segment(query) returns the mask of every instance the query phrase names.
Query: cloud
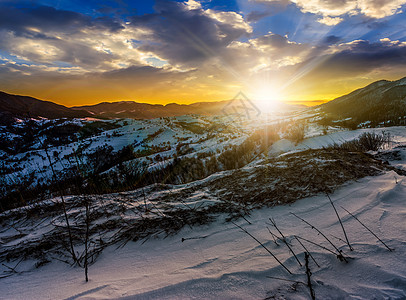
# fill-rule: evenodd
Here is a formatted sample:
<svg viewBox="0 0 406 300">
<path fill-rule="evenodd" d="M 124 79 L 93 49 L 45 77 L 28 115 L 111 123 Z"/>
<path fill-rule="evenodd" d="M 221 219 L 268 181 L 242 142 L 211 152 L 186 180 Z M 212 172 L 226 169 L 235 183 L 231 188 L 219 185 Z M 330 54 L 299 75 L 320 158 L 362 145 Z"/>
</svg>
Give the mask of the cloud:
<svg viewBox="0 0 406 300">
<path fill-rule="evenodd" d="M 236 85 L 227 78 L 228 74 L 214 67 L 213 71 L 215 75 L 209 77 L 206 70 L 190 70 L 185 72 L 169 67 L 158 68 L 149 66 L 134 66 L 106 72 L 91 72 L 74 74 L 70 72 L 64 73 L 43 65 L 20 65 L 7 61 L 0 56 L 0 90 L 18 94 L 29 95 L 42 99 L 54 101 L 68 105 L 80 105 L 96 103 L 104 101 L 130 100 L 142 102 L 157 103 L 161 104 L 174 102 L 181 103 L 187 103 L 201 101 L 225 100 L 235 93 Z"/>
<path fill-rule="evenodd" d="M 372 72 L 379 72 L 382 70 L 404 70 L 406 66 L 406 42 L 393 41 L 388 38 L 384 38 L 377 42 L 371 42 L 363 40 L 356 40 L 351 42 L 338 44 L 331 46 L 325 54 L 320 56 L 320 63 L 309 72 L 309 77 L 319 80 L 325 80 L 335 78 L 357 77 L 361 75 L 365 76 Z M 310 61 L 302 63 L 301 68 L 305 68 L 305 66 L 310 64 Z"/>
<path fill-rule="evenodd" d="M 400 11 L 401 8 L 406 2 L 405 0 L 359 0 L 357 4 L 357 8 L 365 15 L 374 18 L 381 18 L 392 15 Z"/>
<path fill-rule="evenodd" d="M 156 1 L 155 13 L 132 17 L 131 22 L 119 21 L 114 18 L 93 18 L 82 14 L 29 3 L 16 8 L 9 3 L 2 2 L 0 12 L 0 49 L 5 56 L 0 54 L 0 88 L 17 92 L 31 91 L 34 96 L 55 99 L 78 99 L 89 97 L 103 99 L 108 95 L 115 95 L 126 99 L 144 96 L 150 99 L 160 97 L 161 101 L 176 95 L 184 99 L 188 96 L 190 101 L 198 93 L 202 97 L 209 94 L 217 97 L 236 85 L 228 85 L 235 80 L 229 69 L 222 67 L 222 61 L 228 51 L 228 46 L 243 36 L 248 36 L 253 30 L 240 14 L 229 11 L 220 11 L 202 8 L 199 2 L 191 0 L 187 2 Z M 213 90 L 213 86 L 218 85 L 217 89 Z M 165 91 L 165 96 L 159 90 Z"/>
<path fill-rule="evenodd" d="M 249 22 L 254 22 L 259 21 L 259 20 L 268 16 L 274 15 L 286 9 L 287 6 L 290 2 L 290 0 L 267 1 L 266 0 L 262 1 L 260 0 L 255 1 L 259 3 L 263 2 L 266 5 L 261 5 L 261 7 L 256 8 L 252 11 L 248 12 L 246 16 L 246 20 Z M 252 0 L 248 1 L 251 2 Z"/>
<path fill-rule="evenodd" d="M 328 26 L 334 26 L 338 24 L 343 21 L 343 18 L 337 17 L 331 17 L 325 16 L 317 20 L 320 23 L 324 24 Z"/>
<path fill-rule="evenodd" d="M 230 43 L 244 36 L 248 36 L 252 30 L 251 26 L 246 22 L 240 14 L 233 12 L 210 10 L 212 9 L 205 10 L 198 6 L 195 1 L 185 3 L 157 0 L 155 7 L 156 13 L 143 16 L 136 16 L 132 18 L 131 25 L 135 28 L 145 29 L 148 32 L 143 36 L 141 45 L 137 48 L 141 51 L 153 53 L 175 65 L 178 64 L 183 65 L 194 66 L 209 59 L 216 57 L 223 52 Z"/>
<path fill-rule="evenodd" d="M 323 44 L 328 45 L 335 44 L 341 41 L 341 38 L 337 36 L 333 35 L 329 35 L 325 37 L 322 42 Z"/>
<path fill-rule="evenodd" d="M 296 4 L 300 8 L 302 12 L 315 14 L 327 17 L 336 17 L 346 15 L 354 15 L 361 14 L 369 17 L 378 19 L 393 15 L 400 11 L 401 7 L 406 4 L 406 0 L 291 0 L 291 2 Z M 278 1 L 272 0 L 260 0 L 258 2 L 274 4 Z M 286 2 L 283 0 L 279 1 L 282 2 Z"/>
<path fill-rule="evenodd" d="M 39 5 L 30 5 L 28 4 L 18 8 L 10 2 L 0 2 L 0 28 L 13 31 L 18 36 L 32 36 L 33 32 L 37 31 L 44 32 L 60 32 L 74 34 L 86 29 L 94 29 L 107 30 L 113 33 L 124 28 L 119 21 L 105 17 L 93 18 L 76 12 L 56 9 L 52 7 Z"/>
<path fill-rule="evenodd" d="M 15 92 L 24 91 L 37 91 L 32 95 L 52 99 L 74 99 L 91 98 L 95 101 L 125 99 L 167 101 L 187 101 L 225 99 L 247 86 L 256 89 L 257 84 L 267 84 L 291 87 L 286 89 L 297 94 L 318 89 L 318 85 L 324 86 L 327 92 L 327 83 L 333 86 L 341 80 L 380 74 L 393 70 L 396 74 L 404 71 L 406 64 L 406 44 L 393 39 L 400 38 L 401 29 L 396 36 L 390 34 L 393 19 L 370 20 L 395 13 L 403 1 L 387 0 L 376 1 L 368 0 L 300 0 L 266 1 L 269 5 L 258 5 L 246 15 L 238 12 L 209 9 L 207 2 L 192 0 L 182 2 L 157 0 L 153 13 L 129 16 L 129 12 L 120 20 L 116 12 L 107 12 L 109 17 L 92 17 L 83 14 L 30 3 L 17 6 L 4 2 L 0 3 L 0 89 L 13 88 Z M 334 29 L 312 23 L 315 29 L 306 29 L 306 38 L 293 34 L 297 41 L 292 40 L 286 35 L 269 32 L 265 34 L 263 22 L 254 22 L 275 13 L 293 1 L 303 12 L 313 13 L 309 19 L 331 26 L 344 22 Z M 376 42 L 355 39 L 364 36 L 363 28 L 346 24 L 351 14 L 362 14 L 371 18 L 355 18 L 364 26 L 381 32 L 371 33 L 375 38 L 384 32 L 389 37 Z M 297 26 L 298 30 L 309 24 L 305 21 Z M 283 23 L 275 27 L 275 32 L 283 27 Z M 351 38 L 345 30 L 351 31 Z"/>
<path fill-rule="evenodd" d="M 255 22 L 260 20 L 268 16 L 272 15 L 272 11 L 268 10 L 264 11 L 253 11 L 248 13 L 246 18 L 248 22 Z"/>
<path fill-rule="evenodd" d="M 72 65 L 73 72 L 79 67 L 88 72 L 117 69 L 133 65 L 147 65 L 146 59 L 150 57 L 138 51 L 132 42 L 140 36 L 140 30 L 128 27 L 121 21 L 114 18 L 102 17 L 93 18 L 76 12 L 55 9 L 51 7 L 32 4 L 24 4 L 18 8 L 3 1 L 0 5 L 0 49 L 19 59 L 31 64 L 47 64 L 51 67 L 61 62 Z"/>
<path fill-rule="evenodd" d="M 290 64 L 295 64 L 301 61 L 302 59 L 312 47 L 308 44 L 303 44 L 290 41 L 287 37 L 272 33 L 269 33 L 265 35 L 249 41 L 256 48 L 262 52 L 262 56 L 267 58 L 272 61 L 274 66 L 278 66 Z"/>
<path fill-rule="evenodd" d="M 272 49 L 282 49 L 276 52 L 290 52 L 290 56 L 282 56 L 280 60 L 275 58 L 273 62 L 278 62 L 277 66 L 273 64 L 258 70 L 250 76 L 254 87 L 255 82 L 262 82 L 266 85 L 279 88 L 279 93 L 291 100 L 295 99 L 302 101 L 306 99 L 331 99 L 371 82 L 384 78 L 393 80 L 404 76 L 404 71 L 406 67 L 406 42 L 396 41 L 386 38 L 376 42 L 371 42 L 363 40 L 357 40 L 339 44 L 341 38 L 333 35 L 326 37 L 317 47 L 304 44 L 292 44 L 288 41 L 283 42 L 283 37 L 275 37 L 271 36 L 267 38 L 271 45 L 267 52 L 273 58 Z M 264 50 L 268 48 L 259 47 Z"/>
</svg>

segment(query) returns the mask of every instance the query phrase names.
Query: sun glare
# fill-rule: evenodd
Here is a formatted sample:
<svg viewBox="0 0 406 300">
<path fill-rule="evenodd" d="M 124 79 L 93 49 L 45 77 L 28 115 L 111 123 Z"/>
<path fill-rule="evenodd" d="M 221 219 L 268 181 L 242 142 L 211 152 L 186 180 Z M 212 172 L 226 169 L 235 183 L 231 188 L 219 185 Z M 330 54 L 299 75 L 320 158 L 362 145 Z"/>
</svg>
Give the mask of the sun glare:
<svg viewBox="0 0 406 300">
<path fill-rule="evenodd" d="M 274 86 L 261 86 L 256 89 L 252 94 L 252 98 L 254 102 L 258 105 L 261 110 L 265 112 L 269 112 L 274 110 L 277 109 L 278 104 L 282 101 L 282 95 L 279 88 L 278 88 Z"/>
</svg>

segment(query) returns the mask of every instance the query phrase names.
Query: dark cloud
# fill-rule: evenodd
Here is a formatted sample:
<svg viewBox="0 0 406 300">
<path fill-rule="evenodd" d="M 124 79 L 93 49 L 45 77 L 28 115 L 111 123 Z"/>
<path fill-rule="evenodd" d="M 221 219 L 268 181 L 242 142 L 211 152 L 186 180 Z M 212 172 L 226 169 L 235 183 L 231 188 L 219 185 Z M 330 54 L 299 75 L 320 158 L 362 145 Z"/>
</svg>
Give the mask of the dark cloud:
<svg viewBox="0 0 406 300">
<path fill-rule="evenodd" d="M 323 40 L 322 43 L 324 44 L 331 45 L 339 43 L 341 40 L 342 42 L 342 38 L 339 37 L 334 35 L 328 35 L 330 36 L 326 36 Z"/>
<path fill-rule="evenodd" d="M 165 59 L 173 63 L 190 64 L 203 61 L 209 58 L 217 56 L 233 41 L 238 39 L 243 36 L 248 34 L 247 28 L 237 26 L 228 20 L 223 22 L 218 19 L 207 11 L 200 9 L 189 9 L 185 4 L 176 2 L 158 0 L 155 7 L 156 13 L 142 16 L 137 16 L 132 18 L 132 26 L 139 28 L 145 28 L 153 33 L 149 36 L 149 40 L 139 47 L 140 51 L 152 52 Z M 228 17 L 223 15 L 224 18 Z"/>
<path fill-rule="evenodd" d="M 337 46 L 336 53 L 328 55 L 322 55 L 313 58 L 299 65 L 301 70 L 311 69 L 306 76 L 315 80 L 325 80 L 335 78 L 345 78 L 358 76 L 362 74 L 367 74 L 372 71 L 379 71 L 382 69 L 396 70 L 397 69 L 405 69 L 406 65 L 406 45 L 398 42 L 393 42 L 389 40 L 383 40 L 373 43 L 367 41 L 360 40 Z"/>
<path fill-rule="evenodd" d="M 284 10 L 290 2 L 290 0 L 280 0 L 274 1 L 260 0 L 256 0 L 254 1 L 263 5 L 262 9 L 253 11 L 248 13 L 246 17 L 247 21 L 251 22 L 255 22 L 266 17 L 274 15 Z"/>
<path fill-rule="evenodd" d="M 248 13 L 246 18 L 248 22 L 254 22 L 259 21 L 259 20 L 269 16 L 272 15 L 272 11 L 268 10 L 269 11 L 253 11 L 249 13 Z"/>
<path fill-rule="evenodd" d="M 182 78 L 187 76 L 192 71 L 186 72 L 175 72 L 170 70 L 148 66 L 132 66 L 127 68 L 105 72 L 99 75 L 101 78 L 119 80 L 141 80 L 139 79 L 145 80 L 152 79 L 157 82 L 163 78 L 176 77 L 181 76 Z"/>
<path fill-rule="evenodd" d="M 11 31 L 17 36 L 30 36 L 35 39 L 35 36 L 29 28 L 35 28 L 45 32 L 62 32 L 68 34 L 74 34 L 85 28 L 97 28 L 114 32 L 124 28 L 119 21 L 105 17 L 93 18 L 73 11 L 59 10 L 49 6 L 33 5 L 25 5 L 21 7 L 17 7 L 8 2 L 0 2 L 0 28 Z"/>
<path fill-rule="evenodd" d="M 367 72 L 374 69 L 386 66 L 406 66 L 406 45 L 402 44 L 393 44 L 390 42 L 383 41 L 381 42 L 371 43 L 368 41 L 357 41 L 351 44 L 349 48 L 334 55 L 324 63 L 326 65 L 339 72 L 347 72 L 360 73 Z"/>
<path fill-rule="evenodd" d="M 372 30 L 379 30 L 383 29 L 388 28 L 388 22 L 386 21 L 377 21 L 373 19 L 370 19 L 366 21 L 367 25 L 368 28 Z"/>
<path fill-rule="evenodd" d="M 246 17 L 247 21 L 250 22 L 255 22 L 266 17 L 274 15 L 286 9 L 286 6 L 291 2 L 288 0 L 284 1 L 275 1 L 270 2 L 268 1 L 262 2 L 263 6 L 262 9 L 257 10 L 249 12 Z M 256 2 L 260 3 L 260 0 Z"/>
<path fill-rule="evenodd" d="M 269 35 L 262 36 L 256 39 L 255 40 L 256 45 L 261 46 L 272 46 L 272 48 L 276 48 L 281 49 L 289 46 L 292 45 L 287 38 L 282 36 L 278 34 L 267 34 Z"/>
</svg>

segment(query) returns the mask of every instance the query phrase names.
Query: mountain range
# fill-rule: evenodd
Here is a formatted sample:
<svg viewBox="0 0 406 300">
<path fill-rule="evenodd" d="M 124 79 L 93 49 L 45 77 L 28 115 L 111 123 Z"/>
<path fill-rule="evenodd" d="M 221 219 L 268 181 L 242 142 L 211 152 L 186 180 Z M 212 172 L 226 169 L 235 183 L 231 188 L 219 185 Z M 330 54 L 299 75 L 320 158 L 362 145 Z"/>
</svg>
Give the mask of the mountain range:
<svg viewBox="0 0 406 300">
<path fill-rule="evenodd" d="M 150 119 L 159 117 L 176 116 L 188 114 L 194 114 L 213 115 L 221 113 L 223 109 L 231 100 L 212 102 L 201 102 L 185 105 L 173 103 L 165 105 L 141 103 L 132 101 L 110 102 L 104 102 L 94 105 L 68 107 L 51 102 L 37 99 L 32 97 L 16 95 L 0 92 L 0 125 L 17 118 L 45 118 L 52 119 L 65 117 L 70 118 L 92 117 L 101 118 L 123 118 Z M 342 96 L 319 106 L 323 112 L 330 115 L 334 118 L 351 118 L 357 122 L 371 121 L 375 123 L 406 116 L 406 77 L 396 81 L 381 80 Z M 301 108 L 302 106 L 283 104 L 283 109 L 288 110 Z"/>
<path fill-rule="evenodd" d="M 46 118 L 50 119 L 63 118 L 75 118 L 90 117 L 108 119 L 120 118 L 151 119 L 161 117 L 165 117 L 178 116 L 188 114 L 214 115 L 224 113 L 223 109 L 234 100 L 230 100 L 211 102 L 199 102 L 187 105 L 172 103 L 165 105 L 141 103 L 133 101 L 107 102 L 91 105 L 71 107 L 71 108 L 48 101 L 40 100 L 32 97 L 16 95 L 12 95 L 4 92 L 0 92 L 0 124 L 15 118 Z M 285 111 L 296 110 L 305 106 L 299 105 L 292 105 L 280 103 L 279 108 Z"/>
<path fill-rule="evenodd" d="M 209 115 L 218 114 L 229 101 L 207 102 L 201 102 L 185 105 L 173 103 L 165 105 L 141 103 L 132 101 L 122 101 L 120 102 L 104 102 L 94 105 L 72 107 L 72 110 L 79 111 L 83 110 L 90 114 L 90 115 L 105 118 L 125 118 L 150 119 L 160 117 L 178 116 L 188 114 L 198 114 Z"/>
</svg>

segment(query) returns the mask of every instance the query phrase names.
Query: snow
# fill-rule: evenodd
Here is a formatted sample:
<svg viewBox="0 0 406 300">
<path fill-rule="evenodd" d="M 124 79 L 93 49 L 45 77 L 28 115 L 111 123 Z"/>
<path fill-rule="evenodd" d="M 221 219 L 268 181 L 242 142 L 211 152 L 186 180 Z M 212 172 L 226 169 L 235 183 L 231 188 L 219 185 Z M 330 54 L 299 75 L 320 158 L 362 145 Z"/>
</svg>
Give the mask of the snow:
<svg viewBox="0 0 406 300">
<path fill-rule="evenodd" d="M 403 126 L 396 126 L 392 127 L 384 128 L 362 129 L 342 131 L 338 131 L 325 135 L 321 135 L 321 134 L 309 137 L 300 143 L 296 145 L 292 142 L 286 139 L 282 139 L 274 143 L 270 149 L 270 154 L 281 153 L 288 153 L 294 151 L 300 151 L 310 149 L 321 149 L 321 148 L 336 144 L 340 144 L 344 142 L 352 140 L 356 138 L 365 132 L 374 132 L 378 134 L 384 133 L 389 133 L 392 141 L 391 147 L 396 147 L 396 145 L 402 144 L 406 142 L 406 128 Z"/>
<path fill-rule="evenodd" d="M 293 284 L 266 277 L 270 276 L 305 282 L 305 268 L 298 265 L 286 247 L 279 241 L 280 247 L 274 244 L 267 230 L 268 218 L 272 217 L 292 245 L 299 258 L 303 263 L 303 249 L 292 237 L 296 235 L 312 240 L 326 247 L 332 248 L 321 236 L 289 213 L 293 212 L 314 225 L 326 234 L 350 258 L 348 264 L 341 262 L 332 254 L 310 244 L 306 245 L 320 266 L 320 269 L 311 261 L 312 280 L 317 299 L 343 299 L 347 298 L 366 299 L 402 299 L 406 297 L 406 223 L 406 180 L 391 171 L 381 176 L 365 178 L 357 182 L 344 186 L 331 195 L 341 217 L 354 251 L 349 251 L 344 242 L 338 240 L 330 235 L 343 238 L 341 228 L 329 202 L 323 195 L 300 200 L 291 205 L 257 210 L 249 218 L 251 225 L 242 219 L 237 222 L 266 245 L 294 273 L 290 276 L 266 251 L 247 235 L 230 223 L 226 223 L 221 219 L 211 225 L 184 229 L 177 235 L 161 239 L 153 239 L 143 243 L 129 243 L 123 248 L 109 247 L 100 257 L 96 263 L 90 267 L 90 282 L 84 283 L 82 269 L 72 267 L 60 262 L 54 262 L 37 269 L 0 279 L 2 298 L 7 299 L 195 299 L 259 299 L 274 295 L 284 298 L 309 299 L 307 287 L 298 284 L 296 292 L 291 288 Z M 351 211 L 395 251 L 390 252 L 354 219 L 343 211 L 340 205 Z M 397 185 L 393 177 L 398 177 Z"/>
<path fill-rule="evenodd" d="M 279 299 L 310 299 L 307 286 L 269 278 L 268 276 L 306 282 L 305 269 L 297 264 L 295 258 L 279 240 L 279 247 L 273 241 L 266 227 L 276 232 L 269 224 L 269 217 L 273 217 L 303 264 L 304 260 L 303 249 L 294 238 L 295 234 L 331 249 L 330 245 L 319 234 L 290 214 L 295 213 L 320 229 L 349 257 L 349 263 L 340 262 L 335 256 L 327 251 L 304 242 L 320 266 L 319 268 L 311 261 L 312 280 L 317 299 L 406 299 L 406 293 L 406 197 L 406 181 L 404 176 L 389 171 L 377 177 L 368 177 L 343 186 L 330 195 L 341 217 L 354 251 L 348 251 L 340 225 L 328 199 L 323 195 L 306 198 L 289 205 L 255 210 L 247 219 L 251 224 L 241 218 L 235 222 L 256 237 L 282 261 L 293 274 L 289 274 L 257 243 L 233 224 L 225 221 L 226 216 L 222 215 L 212 224 L 182 229 L 177 235 L 160 238 L 152 238 L 145 242 L 129 242 L 124 247 L 110 246 L 100 256 L 95 264 L 90 266 L 89 283 L 84 282 L 83 269 L 71 266 L 56 260 L 37 269 L 32 261 L 22 261 L 16 268 L 17 274 L 0 279 L 0 299 L 238 299 L 263 299 L 270 296 Z M 209 126 L 212 119 L 191 116 L 142 121 L 129 119 L 113 122 L 121 122 L 121 126 L 85 140 L 87 154 L 107 143 L 116 151 L 133 142 L 135 151 L 144 149 L 147 137 L 163 128 L 161 133 L 146 142 L 151 146 L 158 146 L 168 142 L 173 149 L 158 153 L 169 158 L 163 162 L 150 162 L 149 168 L 161 167 L 170 161 L 177 143 L 186 142 L 193 150 L 191 156 L 201 152 L 210 152 L 243 142 L 248 135 L 264 124 L 262 120 L 236 127 L 236 133 L 219 133 L 206 140 L 204 135 L 195 134 L 176 125 L 177 121 Z M 365 132 L 390 133 L 393 142 L 384 150 L 373 154 L 380 155 L 393 166 L 406 171 L 406 128 L 402 127 L 359 129 L 352 131 L 329 127 L 327 135 L 321 135 L 323 127 L 311 122 L 307 127 L 305 140 L 297 145 L 286 139 L 282 139 L 273 144 L 269 151 L 270 156 L 284 155 L 309 149 L 318 149 L 353 139 Z M 51 176 L 49 165 L 44 151 L 34 149 L 14 156 L 6 163 L 15 164 L 23 169 L 12 174 L 16 179 L 35 170 L 39 181 Z M 198 206 L 219 201 L 216 197 L 201 188 L 172 203 L 173 207 L 184 207 L 187 199 L 187 205 Z M 198 181 L 182 185 L 173 186 L 171 190 L 156 190 L 147 195 L 147 200 L 163 198 L 166 193 L 173 193 L 223 176 L 233 171 L 222 171 Z M 79 146 L 77 142 L 68 145 L 50 148 L 49 154 L 58 149 L 60 160 L 55 166 L 56 171 L 63 171 L 69 162 L 64 156 L 70 154 Z M 49 222 L 50 218 L 44 218 L 44 223 L 13 243 L 39 238 L 54 228 Z M 390 252 L 353 218 L 344 211 L 341 205 L 353 213 L 396 251 Z M 5 243 L 8 237 L 20 234 L 16 229 L 3 230 L 0 226 L 0 243 Z M 310 110 L 294 114 L 294 119 L 315 118 Z M 8 270 L 5 265 L 14 267 L 18 261 L 10 261 L 0 267 L 3 273 Z M 261 157 L 244 168 L 253 168 L 266 158 Z M 93 120 L 89 118 L 70 121 L 80 125 Z M 130 195 L 137 191 L 129 191 L 120 195 Z M 273 118 L 266 124 L 271 124 L 279 118 Z M 53 200 L 46 200 L 43 205 L 51 204 Z M 103 195 L 106 199 L 117 195 Z M 67 204 L 74 198 L 66 197 Z M 155 158 L 155 153 L 147 158 Z"/>
</svg>

